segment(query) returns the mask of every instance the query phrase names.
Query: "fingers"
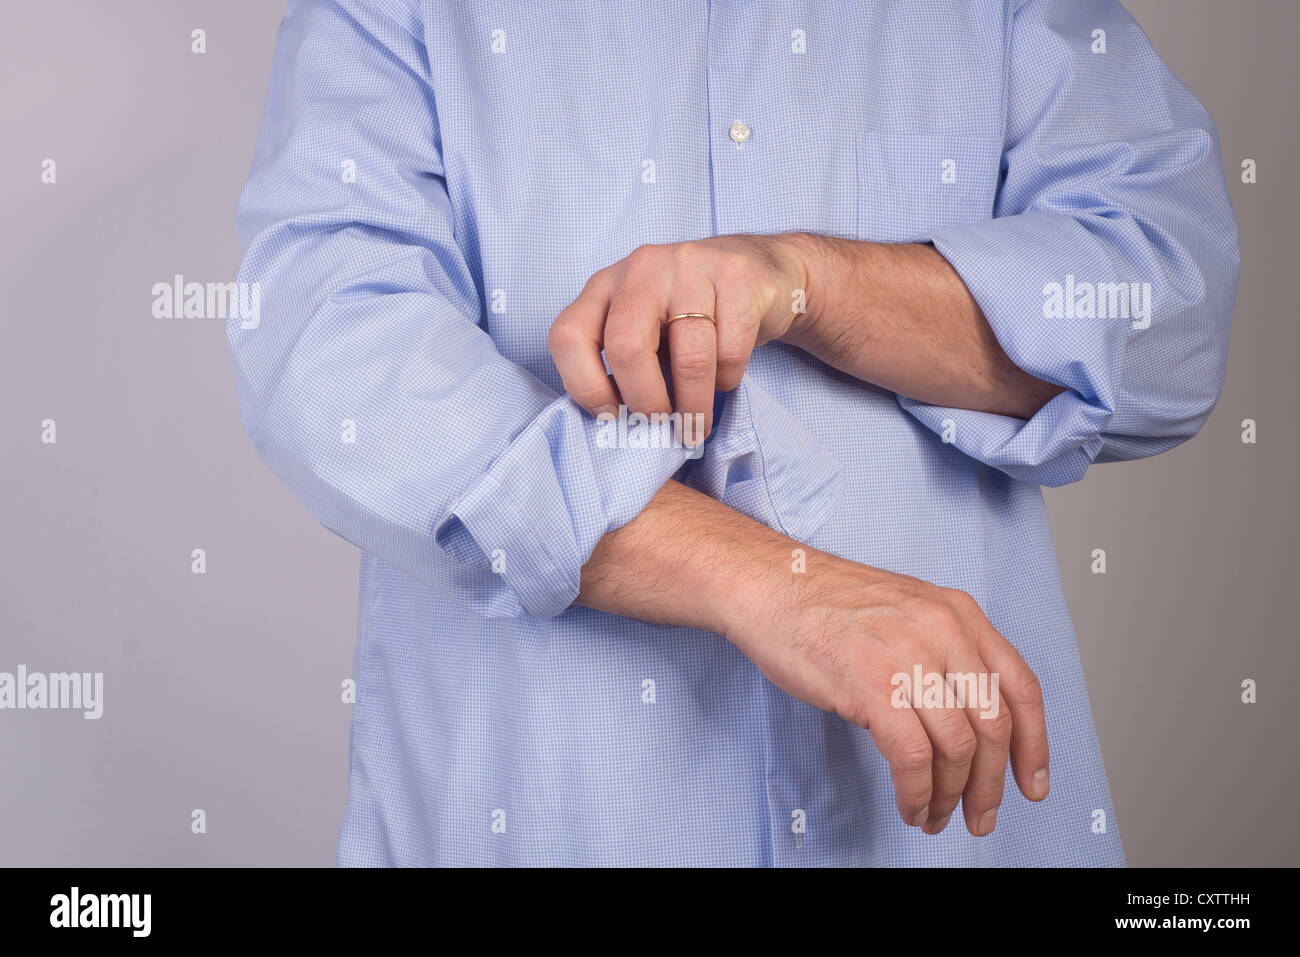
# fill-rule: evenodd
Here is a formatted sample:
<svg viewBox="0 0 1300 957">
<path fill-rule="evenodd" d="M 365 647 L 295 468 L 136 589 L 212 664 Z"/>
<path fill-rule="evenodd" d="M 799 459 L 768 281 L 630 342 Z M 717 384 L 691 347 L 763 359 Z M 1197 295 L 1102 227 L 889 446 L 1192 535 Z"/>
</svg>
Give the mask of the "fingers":
<svg viewBox="0 0 1300 957">
<path fill-rule="evenodd" d="M 621 401 L 632 412 L 650 413 L 675 411 L 682 414 L 684 427 L 702 420 L 705 436 L 711 428 L 715 392 L 737 388 L 755 346 L 772 287 L 750 253 L 733 248 L 715 248 L 700 242 L 639 247 L 624 259 L 594 275 L 576 299 L 557 316 L 547 341 L 566 390 L 588 411 L 614 410 Z M 673 394 L 671 403 L 659 355 L 661 339 L 667 341 Z M 715 320 L 685 319 L 670 322 L 671 316 L 701 312 Z"/>
<path fill-rule="evenodd" d="M 932 773 L 934 754 L 929 738 L 915 710 L 908 708 L 894 708 L 886 701 L 872 713 L 866 723 L 876 747 L 889 763 L 899 812 L 904 822 L 918 828 L 927 821 L 932 794 Z"/>
<path fill-rule="evenodd" d="M 714 324 L 707 319 L 686 318 L 668 322 L 667 332 L 675 411 L 681 414 L 683 439 L 688 446 L 702 443 L 711 430 L 717 365 L 717 342 Z M 706 281 L 689 279 L 675 286 L 666 319 L 686 313 L 714 314 L 715 300 L 712 286 Z"/>
<path fill-rule="evenodd" d="M 966 789 L 977 747 L 977 738 L 965 711 L 960 708 L 932 708 L 920 707 L 916 713 L 930 740 L 933 753 L 932 770 L 932 790 L 927 819 L 922 828 L 927 834 L 935 834 L 943 830 Z"/>
<path fill-rule="evenodd" d="M 1026 796 L 1038 801 L 1046 795 L 1046 774 L 1037 775 L 1038 769 L 1047 767 L 1047 744 L 1041 692 L 1031 670 L 1012 646 L 993 628 L 974 599 L 965 593 L 948 591 L 939 606 L 929 608 L 926 630 L 941 642 L 945 657 L 942 675 L 949 696 L 939 708 L 923 706 L 928 702 L 918 702 L 918 716 L 931 742 L 934 755 L 933 792 L 924 832 L 935 835 L 944 829 L 959 797 L 966 825 L 971 834 L 980 838 L 993 832 L 1004 793 L 1008 759 L 1021 768 L 1017 780 Z"/>
<path fill-rule="evenodd" d="M 692 446 L 702 443 L 711 430 L 716 368 L 716 345 L 712 323 L 701 319 L 683 319 L 671 323 L 668 330 L 671 375 L 673 382 L 675 411 L 681 414 L 682 431 L 685 444 Z"/>
<path fill-rule="evenodd" d="M 660 365 L 658 351 L 667 306 L 666 279 L 651 263 L 633 253 L 621 271 L 620 281 L 612 293 L 605 323 L 604 340 L 605 355 L 623 401 L 630 411 L 648 413 L 672 411 L 667 386 Z"/>
<path fill-rule="evenodd" d="M 761 320 L 751 285 L 734 281 L 724 281 L 717 284 L 717 315 L 716 345 L 717 353 L 716 390 L 726 392 L 738 388 L 756 343 Z"/>
<path fill-rule="evenodd" d="M 954 700 L 965 708 L 963 714 L 972 730 L 975 744 L 969 775 L 962 797 L 963 814 L 967 828 L 973 836 L 982 837 L 993 831 L 1003 795 L 1012 729 L 1012 717 L 993 682 L 989 666 L 970 649 L 954 649 L 948 661 L 949 684 L 954 688 Z"/>
<path fill-rule="evenodd" d="M 601 354 L 603 348 L 605 324 L 614 282 L 613 273 L 607 268 L 593 275 L 577 298 L 557 316 L 549 332 L 548 346 L 566 390 L 579 405 L 596 415 L 603 411 L 617 412 L 619 396 L 607 373 Z"/>
<path fill-rule="evenodd" d="M 1049 750 L 1042 693 L 1038 680 L 1016 649 L 984 619 L 976 638 L 981 659 L 999 676 L 1000 693 L 1011 717 L 1010 756 L 1014 776 L 1021 793 L 1031 801 L 1040 801 L 1047 796 L 1049 789 Z"/>
<path fill-rule="evenodd" d="M 1013 721 L 1003 701 L 999 700 L 996 716 L 986 713 L 980 708 L 971 709 L 971 724 L 978 742 L 967 787 L 963 796 L 963 809 L 966 825 L 971 834 L 980 837 L 990 834 L 996 826 L 997 813 L 1003 798 Z"/>
</svg>

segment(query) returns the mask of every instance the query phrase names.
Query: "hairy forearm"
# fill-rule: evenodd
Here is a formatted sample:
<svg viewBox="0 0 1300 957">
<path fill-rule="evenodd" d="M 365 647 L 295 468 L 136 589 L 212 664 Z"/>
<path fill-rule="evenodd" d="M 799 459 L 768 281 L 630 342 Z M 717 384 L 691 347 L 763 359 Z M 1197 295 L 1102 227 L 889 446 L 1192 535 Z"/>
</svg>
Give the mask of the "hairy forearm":
<svg viewBox="0 0 1300 957">
<path fill-rule="evenodd" d="M 648 622 L 667 625 L 704 628 L 725 635 L 731 630 L 739 610 L 746 606 L 745 593 L 764 591 L 763 583 L 774 580 L 774 569 L 789 567 L 792 549 L 799 546 L 793 540 L 713 499 L 672 480 L 664 486 L 634 520 L 601 538 L 582 571 L 578 604 Z"/>
<path fill-rule="evenodd" d="M 780 690 L 869 730 L 874 744 L 889 762 L 901 819 L 932 834 L 944 830 L 960 799 L 969 832 L 980 837 L 993 831 L 1003 792 L 1008 753 L 1020 792 L 1032 800 L 1042 800 L 1049 790 L 1048 751 L 1041 693 L 1033 673 L 969 595 L 843 559 L 799 543 L 681 484 L 669 481 L 634 520 L 602 538 L 582 571 L 579 604 L 648 622 L 707 629 L 723 635 Z M 962 669 L 976 675 L 1004 676 L 996 720 L 973 719 L 964 706 L 943 714 L 899 704 L 897 679 L 945 662 L 963 662 Z M 797 565 L 791 552 L 804 551 Z"/>
<path fill-rule="evenodd" d="M 982 311 L 954 269 L 932 246 L 917 244 L 884 244 L 797 233 L 778 237 L 783 247 L 800 264 L 805 276 L 806 309 L 782 338 L 844 372 L 887 389 L 932 404 L 997 413 L 1027 419 L 1063 389 L 1024 372 L 1003 351 Z"/>
<path fill-rule="evenodd" d="M 1019 789 L 1031 801 L 1048 794 L 1048 749 L 1041 693 L 1032 671 L 970 595 L 810 548 L 698 492 L 670 480 L 634 519 L 601 539 L 581 571 L 579 605 L 662 625 L 704 629 L 724 636 L 780 690 L 869 730 L 874 744 L 889 762 L 901 819 L 934 835 L 944 829 L 960 801 L 969 833 L 982 837 L 994 829 L 1009 753 Z M 669 340 L 677 396 L 701 390 L 680 412 L 736 384 L 753 348 L 774 340 L 791 342 L 858 378 L 925 401 L 1029 417 L 1057 390 L 1014 367 L 959 277 L 934 250 L 824 239 L 797 234 L 645 247 L 596 276 L 553 326 L 548 342 L 566 383 L 589 409 L 621 397 L 639 412 L 667 405 L 666 383 L 644 375 L 664 334 L 659 316 L 680 312 L 673 299 L 682 289 L 715 291 L 720 313 L 712 323 L 678 324 Z M 958 661 L 963 673 L 1004 677 L 996 711 L 955 707 L 942 714 L 898 700 L 898 678 Z M 794 318 L 786 295 L 802 288 L 809 312 Z M 619 397 L 597 354 L 602 343 Z"/>
<path fill-rule="evenodd" d="M 1006 356 L 982 313 L 957 273 L 932 247 L 912 244 L 889 245 L 799 234 L 752 238 L 795 261 L 804 282 L 807 310 L 781 338 L 853 376 L 925 402 L 1029 418 L 1060 389 L 1021 370 Z M 603 538 L 582 570 L 579 604 L 652 623 L 703 628 L 726 635 L 740 609 L 762 607 L 771 596 L 763 589 L 790 590 L 791 579 L 780 575 L 800 546 L 811 560 L 820 561 L 821 554 L 680 483 L 668 482 L 635 520 Z"/>
</svg>

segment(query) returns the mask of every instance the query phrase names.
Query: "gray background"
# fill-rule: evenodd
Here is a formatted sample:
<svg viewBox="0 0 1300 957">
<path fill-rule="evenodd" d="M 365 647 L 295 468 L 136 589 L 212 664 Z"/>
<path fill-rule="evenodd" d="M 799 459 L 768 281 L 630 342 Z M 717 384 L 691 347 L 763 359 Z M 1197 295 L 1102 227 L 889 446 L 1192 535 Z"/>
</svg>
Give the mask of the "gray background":
<svg viewBox="0 0 1300 957">
<path fill-rule="evenodd" d="M 151 287 L 179 273 L 196 282 L 232 281 L 240 258 L 232 215 L 249 163 L 282 4 L 275 2 L 14 4 L 0 38 L 4 148 L 0 153 L 3 368 L 0 398 L 0 671 L 105 671 L 105 717 L 87 722 L 76 712 L 0 711 L 0 865 L 331 865 L 346 792 L 349 707 L 339 699 L 355 640 L 357 551 L 315 523 L 256 458 L 241 429 L 221 319 L 154 319 Z M 1217 119 L 1241 232 L 1243 264 L 1227 386 L 1212 418 L 1193 442 L 1149 461 L 1095 467 L 1081 484 L 1049 492 L 1050 511 L 1121 831 L 1131 865 L 1300 865 L 1296 804 L 1300 658 L 1290 606 L 1296 592 L 1297 458 L 1295 243 L 1297 188 L 1296 49 L 1300 7 L 1291 0 L 1134 0 L 1129 5 L 1162 55 Z M 1240 703 L 1242 679 L 1259 681 L 1259 703 Z M 1258 161 L 1258 184 L 1240 183 L 1242 158 Z M 1092 549 L 1107 550 L 1108 574 L 1089 573 Z M 191 549 L 207 549 L 207 575 L 191 574 Z M 1240 442 L 1242 419 L 1258 421 L 1258 445 Z M 57 420 L 58 444 L 40 443 L 42 419 Z M 57 160 L 57 185 L 39 182 L 43 159 Z M 190 53 L 192 29 L 207 30 L 207 54 Z M 191 834 L 192 809 L 207 812 L 207 834 Z"/>
</svg>

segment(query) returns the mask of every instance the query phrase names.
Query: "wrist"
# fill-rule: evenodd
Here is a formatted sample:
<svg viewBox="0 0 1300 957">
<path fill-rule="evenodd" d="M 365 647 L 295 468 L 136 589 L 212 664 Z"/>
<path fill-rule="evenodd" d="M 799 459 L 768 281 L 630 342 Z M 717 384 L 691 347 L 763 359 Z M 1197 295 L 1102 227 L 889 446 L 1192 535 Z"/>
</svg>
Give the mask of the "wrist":
<svg viewBox="0 0 1300 957">
<path fill-rule="evenodd" d="M 827 290 L 833 287 L 833 283 L 827 283 L 825 274 L 831 266 L 835 240 L 830 238 L 807 233 L 790 233 L 777 236 L 783 256 L 791 263 L 791 272 L 794 277 L 793 291 L 787 306 L 791 312 L 787 329 L 780 340 L 804 348 L 810 343 L 816 341 L 821 320 L 827 309 Z"/>
<path fill-rule="evenodd" d="M 807 257 L 796 234 L 775 234 L 744 237 L 760 255 L 765 265 L 767 274 L 771 281 L 769 305 L 762 316 L 756 344 L 761 345 L 767 342 L 787 340 L 792 328 L 801 322 L 807 298 Z"/>
<path fill-rule="evenodd" d="M 717 630 L 748 656 L 765 643 L 786 641 L 808 609 L 816 606 L 816 594 L 845 560 L 765 528 L 763 540 L 739 543 L 736 554 L 744 554 L 747 567 L 737 586 L 723 590 L 724 600 L 719 612 L 721 627 Z"/>
</svg>

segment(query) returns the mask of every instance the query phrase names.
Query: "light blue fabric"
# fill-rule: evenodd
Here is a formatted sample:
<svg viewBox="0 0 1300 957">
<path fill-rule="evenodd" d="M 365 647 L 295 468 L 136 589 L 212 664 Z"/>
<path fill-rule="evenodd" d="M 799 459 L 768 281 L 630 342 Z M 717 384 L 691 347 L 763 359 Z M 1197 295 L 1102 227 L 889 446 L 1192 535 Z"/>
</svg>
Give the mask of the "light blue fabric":
<svg viewBox="0 0 1300 957">
<path fill-rule="evenodd" d="M 323 524 L 363 549 L 349 799 L 339 843 L 339 864 L 1119 865 L 1124 860 L 1039 485 L 1077 481 L 1092 461 L 1155 454 L 1195 433 L 1221 388 L 1239 253 L 1213 123 L 1113 2 L 512 2 L 292 1 L 280 34 L 256 157 L 237 217 L 246 252 L 239 279 L 262 287 L 258 322 L 231 321 L 230 341 L 246 429 L 266 461 Z M 970 592 L 1042 680 L 1052 753 L 1052 796 L 1032 806 L 1009 784 L 995 834 L 975 840 L 956 822 L 934 838 L 899 821 L 888 769 L 866 732 L 777 691 L 725 638 L 572 607 L 580 569 L 600 536 L 628 522 L 672 475 L 817 548 Z M 647 243 L 795 229 L 887 242 L 932 240 L 965 279 L 1009 355 L 1028 371 L 1069 388 L 1029 421 L 925 405 L 853 379 L 782 343 L 757 349 L 742 387 L 721 399 L 719 425 L 698 462 L 681 449 L 598 448 L 595 422 L 565 397 L 546 345 L 548 326 L 593 272 Z M 1151 325 L 1111 318 L 1045 318 L 1046 287 L 1068 283 L 1150 283 Z M 752 131 L 740 145 L 728 134 L 737 119 Z"/>
</svg>

